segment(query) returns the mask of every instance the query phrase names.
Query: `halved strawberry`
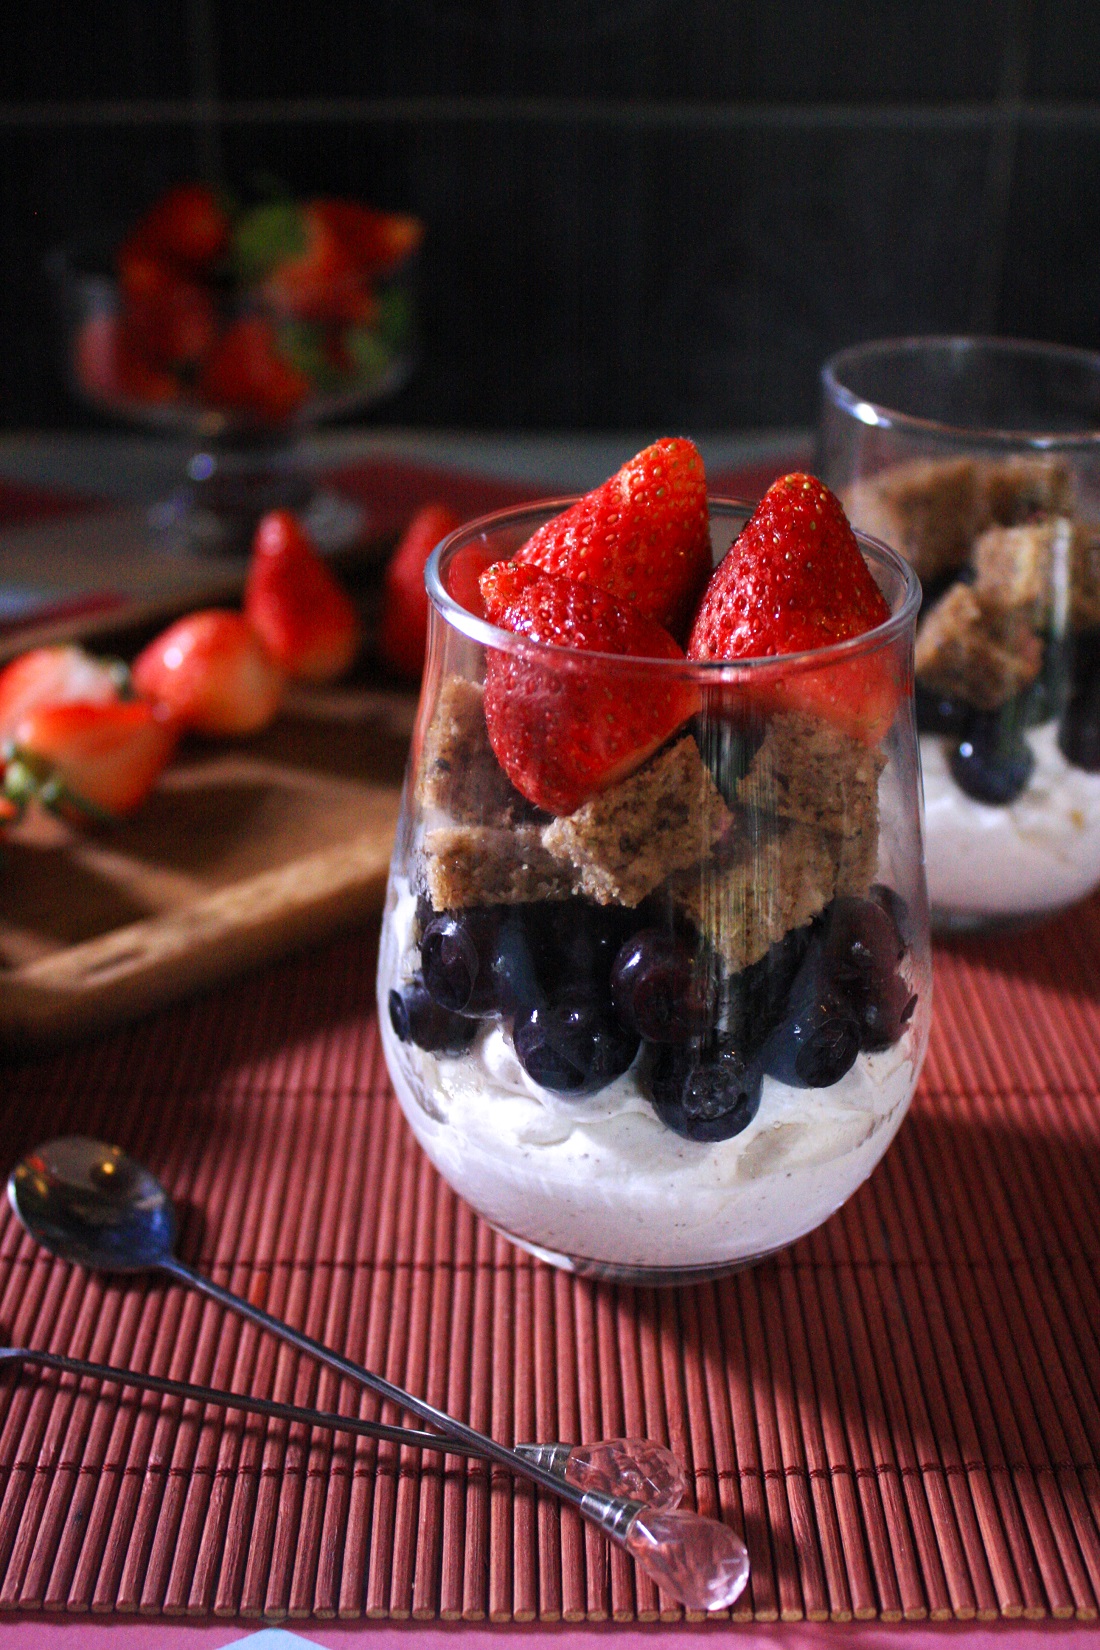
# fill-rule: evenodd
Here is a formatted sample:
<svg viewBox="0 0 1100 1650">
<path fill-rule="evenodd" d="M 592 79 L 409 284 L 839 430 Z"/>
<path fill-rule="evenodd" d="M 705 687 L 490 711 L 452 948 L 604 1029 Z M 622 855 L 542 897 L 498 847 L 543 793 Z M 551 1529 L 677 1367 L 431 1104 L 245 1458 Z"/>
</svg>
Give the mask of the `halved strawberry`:
<svg viewBox="0 0 1100 1650">
<path fill-rule="evenodd" d="M 816 477 L 794 472 L 773 484 L 711 578 L 697 612 L 688 645 L 688 657 L 702 661 L 773 657 L 815 650 L 865 634 L 889 618 L 889 607 L 868 569 L 839 500 Z M 888 729 L 905 688 L 895 656 L 887 649 L 861 658 L 761 675 L 759 687 L 745 689 L 759 706 L 802 710 L 822 715 L 868 743 L 877 743 Z"/>
<path fill-rule="evenodd" d="M 386 567 L 378 632 L 378 653 L 383 662 L 400 675 L 412 680 L 420 679 L 426 655 L 429 603 L 424 579 L 426 563 L 436 545 L 460 525 L 459 519 L 445 504 L 429 503 L 418 510 L 407 526 Z"/>
<path fill-rule="evenodd" d="M 283 694 L 284 676 L 250 623 L 241 614 L 212 608 L 185 616 L 148 644 L 132 665 L 132 678 L 137 692 L 163 708 L 178 726 L 213 735 L 251 734 L 265 727 L 277 713 Z"/>
<path fill-rule="evenodd" d="M 19 656 L 0 671 L 0 743 L 10 738 L 21 719 L 37 706 L 81 702 L 100 704 L 115 702 L 128 687 L 129 673 L 120 661 L 95 658 L 80 647 L 72 645 L 57 645 L 32 650 Z"/>
<path fill-rule="evenodd" d="M 255 532 L 244 600 L 245 615 L 283 671 L 292 678 L 315 682 L 332 681 L 344 673 L 352 664 L 360 641 L 360 626 L 356 608 L 327 565 L 320 558 L 307 531 L 291 510 L 281 509 L 264 515 Z"/>
<path fill-rule="evenodd" d="M 114 819 L 135 809 L 148 794 L 173 752 L 178 732 L 154 706 L 140 699 L 97 704 L 82 702 L 40 705 L 30 710 L 19 721 L 9 742 L 4 791 L 11 801 L 20 806 L 33 796 L 46 807 L 69 817 Z"/>
<path fill-rule="evenodd" d="M 571 580 L 583 579 L 636 606 L 676 636 L 683 634 L 696 601 L 712 570 L 704 466 L 696 447 L 686 438 L 665 438 L 644 449 L 604 483 L 537 531 L 514 558 Z"/>
<path fill-rule="evenodd" d="M 495 755 L 516 788 L 534 804 L 554 814 L 566 814 L 632 771 L 698 709 L 698 693 L 685 681 L 662 682 L 659 670 L 631 670 L 606 659 L 582 659 L 582 654 L 623 655 L 652 661 L 683 659 L 682 649 L 666 631 L 631 605 L 584 581 L 571 581 L 513 564 L 499 564 L 481 577 L 488 616 L 498 625 L 532 641 L 574 651 L 576 658 L 540 659 L 538 649 L 488 652 L 485 697 L 486 724 Z"/>
</svg>

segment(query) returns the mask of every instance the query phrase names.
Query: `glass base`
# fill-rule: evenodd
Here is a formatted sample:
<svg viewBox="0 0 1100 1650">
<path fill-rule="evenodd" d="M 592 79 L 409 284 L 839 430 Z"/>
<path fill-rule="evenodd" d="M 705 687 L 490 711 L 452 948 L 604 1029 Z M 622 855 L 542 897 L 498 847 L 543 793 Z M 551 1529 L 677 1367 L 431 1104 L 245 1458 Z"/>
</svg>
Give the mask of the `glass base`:
<svg viewBox="0 0 1100 1650">
<path fill-rule="evenodd" d="M 693 1267 L 648 1267 L 617 1264 L 558 1253 L 524 1239 L 490 1222 L 491 1227 L 508 1241 L 544 1262 L 583 1278 L 596 1281 L 647 1287 L 684 1286 L 708 1281 L 745 1269 L 779 1252 L 789 1245 L 782 1245 L 739 1260 L 712 1263 Z"/>
</svg>

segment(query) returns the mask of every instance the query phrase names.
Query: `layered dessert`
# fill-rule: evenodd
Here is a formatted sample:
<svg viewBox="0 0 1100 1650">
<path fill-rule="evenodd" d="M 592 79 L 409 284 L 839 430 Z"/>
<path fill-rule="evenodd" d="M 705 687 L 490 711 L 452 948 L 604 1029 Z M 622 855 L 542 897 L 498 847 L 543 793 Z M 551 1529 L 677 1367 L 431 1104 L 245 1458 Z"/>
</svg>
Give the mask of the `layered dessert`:
<svg viewBox="0 0 1100 1650">
<path fill-rule="evenodd" d="M 854 522 L 897 548 L 913 563 L 926 592 L 916 643 L 917 711 L 925 796 L 929 895 L 935 912 L 961 920 L 1043 913 L 1071 904 L 1100 882 L 1100 537 L 1080 517 L 1070 468 L 1055 457 L 1021 456 L 995 460 L 963 456 L 898 465 L 850 489 L 845 498 Z"/>
<path fill-rule="evenodd" d="M 416 1137 L 448 1181 L 501 1231 L 549 1259 L 598 1273 L 659 1281 L 723 1268 L 774 1250 L 822 1222 L 866 1178 L 892 1139 L 911 1097 L 927 1034 L 929 980 L 915 785 L 907 807 L 894 749 L 900 673 L 890 647 L 743 686 L 697 668 L 720 659 L 803 652 L 798 625 L 810 624 L 820 647 L 873 631 L 891 615 L 835 502 L 811 477 L 784 478 L 712 577 L 703 468 L 690 444 L 668 442 L 647 453 L 480 578 L 484 617 L 520 642 L 472 653 L 468 635 L 436 649 L 439 676 L 427 685 L 383 930 L 378 993 L 385 1056 Z M 776 591 L 760 594 L 779 528 L 785 574 L 812 550 L 811 582 L 800 573 L 777 597 L 799 615 L 791 635 L 776 633 Z M 645 497 L 674 498 L 673 532 L 656 531 Z M 830 611 L 803 598 L 827 568 L 837 595 Z M 739 594 L 752 586 L 764 605 L 746 616 Z M 858 570 L 828 542 L 837 534 Z"/>
</svg>

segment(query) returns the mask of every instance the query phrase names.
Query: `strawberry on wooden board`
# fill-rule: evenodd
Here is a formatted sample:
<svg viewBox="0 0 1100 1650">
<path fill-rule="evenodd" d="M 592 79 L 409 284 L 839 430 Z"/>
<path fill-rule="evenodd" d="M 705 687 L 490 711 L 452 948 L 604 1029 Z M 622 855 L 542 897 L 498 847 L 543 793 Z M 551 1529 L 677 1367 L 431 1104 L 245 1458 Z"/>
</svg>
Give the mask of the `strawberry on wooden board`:
<svg viewBox="0 0 1100 1650">
<path fill-rule="evenodd" d="M 532 641 L 574 651 L 576 660 L 538 658 L 533 650 L 488 651 L 485 698 L 486 725 L 495 756 L 515 787 L 534 804 L 554 814 L 570 814 L 592 796 L 629 774 L 698 709 L 698 694 L 688 682 L 661 680 L 658 669 L 647 670 L 642 692 L 639 673 L 598 658 L 584 661 L 583 653 L 623 655 L 651 661 L 683 659 L 683 652 L 669 633 L 630 604 L 589 583 L 564 579 L 514 564 L 496 564 L 481 579 L 488 615 L 496 625 Z"/>
<path fill-rule="evenodd" d="M 418 680 L 422 672 L 426 655 L 429 603 L 425 583 L 425 566 L 434 548 L 461 524 L 452 510 L 440 503 L 430 503 L 420 508 L 409 522 L 387 565 L 385 574 L 378 630 L 378 652 L 382 661 L 398 674 L 410 680 Z"/>
<path fill-rule="evenodd" d="M 261 518 L 254 537 L 244 599 L 244 613 L 281 669 L 291 678 L 318 683 L 333 681 L 349 670 L 360 642 L 360 622 L 352 601 L 318 553 L 306 529 L 290 509 L 278 509 Z"/>
<path fill-rule="evenodd" d="M 128 687 L 129 673 L 120 661 L 95 658 L 76 645 L 55 645 L 32 650 L 19 656 L 0 671 L 0 743 L 11 738 L 20 720 L 38 706 L 80 702 L 99 704 L 115 702 Z"/>
<path fill-rule="evenodd" d="M 284 676 L 248 620 L 241 614 L 213 608 L 185 616 L 148 644 L 133 663 L 132 677 L 136 692 L 163 708 L 178 726 L 211 735 L 242 735 L 257 732 L 271 722 L 278 710 L 284 690 Z"/>
<path fill-rule="evenodd" d="M 179 731 L 157 708 L 143 699 L 102 703 L 43 704 L 29 710 L 19 721 L 9 742 L 4 793 L 19 807 L 33 798 L 50 809 L 78 821 L 87 818 L 113 819 L 132 811 L 145 799 L 171 756 Z"/>
<path fill-rule="evenodd" d="M 794 472 L 773 484 L 711 578 L 695 616 L 687 649 L 691 659 L 732 661 L 805 653 L 861 636 L 889 619 L 889 607 L 868 569 L 839 500 L 816 477 Z M 800 710 L 819 714 L 870 743 L 877 743 L 889 727 L 906 684 L 898 679 L 894 654 L 889 649 L 828 665 L 762 674 L 759 689 L 746 688 L 757 706 Z"/>
<path fill-rule="evenodd" d="M 665 438 L 642 450 L 609 479 L 561 515 L 544 524 L 517 553 L 515 559 L 566 578 L 587 580 L 623 600 L 628 600 L 675 635 L 682 635 L 712 568 L 704 467 L 696 446 L 684 438 Z"/>
</svg>

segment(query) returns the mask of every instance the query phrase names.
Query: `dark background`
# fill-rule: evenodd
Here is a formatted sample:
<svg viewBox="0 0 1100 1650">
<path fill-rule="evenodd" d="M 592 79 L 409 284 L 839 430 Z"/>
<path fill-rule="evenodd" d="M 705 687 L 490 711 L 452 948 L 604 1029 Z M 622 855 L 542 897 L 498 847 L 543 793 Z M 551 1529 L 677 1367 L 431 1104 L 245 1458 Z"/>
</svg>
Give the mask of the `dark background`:
<svg viewBox="0 0 1100 1650">
<path fill-rule="evenodd" d="M 0 236 L 6 299 L 0 319 L 0 406 L 7 427 L 81 424 L 60 378 L 43 256 L 52 245 L 126 224 L 165 184 L 216 169 L 237 182 L 265 169 L 301 192 L 344 193 L 423 216 L 428 230 L 422 268 L 425 360 L 413 383 L 375 416 L 388 422 L 474 429 L 714 429 L 813 422 L 820 360 L 857 338 L 925 331 L 984 331 L 1100 346 L 1100 7 L 1095 0 L 460 0 L 40 0 L 6 36 L 0 59 Z"/>
</svg>

